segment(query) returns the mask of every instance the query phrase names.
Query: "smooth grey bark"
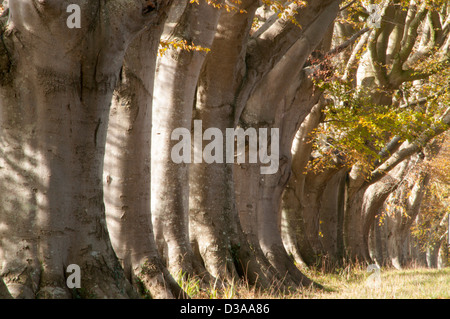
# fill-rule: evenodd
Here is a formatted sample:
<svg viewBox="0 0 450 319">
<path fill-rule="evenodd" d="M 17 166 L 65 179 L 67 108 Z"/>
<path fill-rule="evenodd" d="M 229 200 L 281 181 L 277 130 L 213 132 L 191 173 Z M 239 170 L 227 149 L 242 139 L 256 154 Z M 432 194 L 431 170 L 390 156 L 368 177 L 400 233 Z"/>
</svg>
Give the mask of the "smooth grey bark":
<svg viewBox="0 0 450 319">
<path fill-rule="evenodd" d="M 292 255 L 296 262 L 305 266 L 314 264 L 315 258 L 315 253 L 310 243 L 304 235 L 306 231 L 305 221 L 301 212 L 304 201 L 303 197 L 305 184 L 306 169 L 312 149 L 313 134 L 312 133 L 323 119 L 322 112 L 325 106 L 323 103 L 317 103 L 313 108 L 301 125 L 295 137 L 291 151 L 293 155 L 292 164 L 292 175 L 288 182 L 283 194 L 282 205 L 282 219 L 283 223 L 282 234 L 284 238 L 284 243 L 288 253 Z"/>
<path fill-rule="evenodd" d="M 2 229 L 0 237 L 2 277 L 14 298 L 67 298 L 78 295 L 92 298 L 137 296 L 126 279 L 111 245 L 106 225 L 102 177 L 106 135 L 110 102 L 127 46 L 139 31 L 158 17 L 158 9 L 146 13 L 148 3 L 143 1 L 119 0 L 113 2 L 91 1 L 11 1 L 9 8 L 8 32 L 2 28 L 1 70 L 2 78 L 0 85 L 0 136 L 1 142 L 0 223 L 8 226 Z M 81 289 L 69 290 L 65 283 L 66 268 L 71 263 L 81 267 Z M 66 24 L 67 6 L 74 3 L 81 7 L 81 29 L 69 29 Z"/>
<path fill-rule="evenodd" d="M 194 246 L 194 250 L 202 259 L 209 272 L 215 277 L 225 280 L 231 280 L 239 275 L 245 277 L 251 283 L 266 287 L 270 286 L 268 265 L 260 255 L 258 245 L 252 247 L 242 231 L 236 208 L 234 191 L 233 164 L 227 164 L 224 156 L 223 163 L 195 163 L 191 165 L 190 180 L 190 221 L 191 239 Z M 194 118 L 202 121 L 202 127 L 203 131 L 211 127 L 220 129 L 222 133 L 228 128 L 234 128 L 234 111 L 233 106 L 236 93 L 243 79 L 244 61 L 247 42 L 253 18 L 258 2 L 254 0 L 242 1 L 239 9 L 246 9 L 245 14 L 234 11 L 221 13 L 216 34 L 212 46 L 211 50 L 206 59 L 199 78 L 197 90 Z M 223 150 L 227 149 L 224 143 Z"/>
<path fill-rule="evenodd" d="M 348 168 L 341 168 L 342 163 L 339 154 L 335 154 L 330 167 L 320 171 L 307 171 L 306 166 L 311 153 L 311 140 L 315 137 L 309 133 L 321 122 L 320 110 L 315 107 L 303 124 L 297 135 L 293 150 L 293 163 L 292 167 L 293 175 L 290 180 L 288 186 L 284 191 L 282 204 L 283 218 L 288 220 L 284 224 L 297 225 L 298 229 L 292 228 L 285 228 L 285 238 L 292 238 L 290 242 L 296 244 L 288 246 L 291 252 L 296 250 L 308 267 L 322 263 L 328 267 L 341 259 L 343 255 L 343 224 L 345 193 L 345 182 Z"/>
<path fill-rule="evenodd" d="M 300 83 L 294 96 L 287 94 L 280 102 L 277 109 L 273 110 L 275 117 L 272 122 L 271 128 L 279 128 L 280 138 L 279 143 L 280 147 L 279 152 L 279 168 L 274 174 L 262 175 L 260 171 L 261 164 L 250 164 L 258 168 L 251 171 L 255 174 L 248 179 L 238 178 L 235 183 L 241 183 L 246 187 L 259 189 L 257 199 L 258 203 L 257 208 L 257 217 L 255 227 L 257 231 L 259 242 L 263 251 L 273 266 L 280 272 L 282 276 L 286 276 L 286 280 L 291 280 L 291 285 L 295 286 L 300 284 L 309 285 L 310 283 L 294 266 L 286 251 L 282 242 L 281 231 L 280 227 L 281 219 L 280 211 L 282 194 L 291 174 L 291 147 L 294 136 L 303 120 L 312 108 L 317 102 L 321 94 L 320 91 L 310 95 L 304 92 L 312 92 L 313 84 L 304 73 L 300 78 Z M 245 205 L 248 197 L 239 198 L 240 205 Z M 256 127 L 261 125 L 259 122 Z M 240 169 L 245 166 L 239 166 Z"/>
<path fill-rule="evenodd" d="M 443 234 L 441 238 L 438 256 L 438 268 L 444 268 L 450 266 L 450 213 L 447 213 L 447 215 L 443 217 L 439 225 L 439 227 L 444 229 Z"/>
<path fill-rule="evenodd" d="M 332 10 L 338 8 L 331 5 L 325 10 L 317 14 L 316 18 L 307 25 L 303 26 L 302 34 L 296 43 L 288 50 L 283 59 L 274 66 L 257 85 L 250 96 L 239 120 L 240 126 L 262 128 L 260 127 L 279 128 L 279 143 L 280 147 L 278 156 L 279 169 L 274 174 L 262 175 L 255 169 L 252 178 L 237 178 L 236 183 L 242 183 L 250 188 L 259 188 L 256 225 L 259 242 L 263 251 L 271 263 L 286 279 L 287 284 L 294 286 L 312 284 L 293 264 L 285 249 L 282 241 L 280 225 L 281 219 L 280 210 L 282 194 L 291 174 L 291 148 L 294 137 L 300 125 L 322 95 L 320 91 L 315 91 L 313 82 L 308 77 L 308 71 L 303 71 L 303 66 L 311 53 L 320 43 L 336 13 Z M 300 68 L 291 68 L 293 60 L 298 64 Z M 247 197 L 243 197 L 240 205 L 245 206 Z M 251 164 L 259 168 L 262 164 Z"/>
<path fill-rule="evenodd" d="M 372 262 L 369 251 L 369 233 L 376 216 L 387 198 L 399 185 L 407 173 L 409 160 L 405 160 L 402 164 L 396 167 L 394 171 L 384 177 L 376 183 L 361 187 L 347 202 L 347 209 L 345 219 L 344 233 L 346 254 L 350 260 L 357 261 L 363 261 Z M 403 147 L 408 147 L 407 142 Z"/>
<path fill-rule="evenodd" d="M 425 257 L 426 255 L 426 265 L 430 268 L 442 268 L 448 265 L 449 250 L 448 239 L 448 219 L 450 218 L 449 214 L 445 214 L 438 223 L 435 224 L 428 230 L 430 238 L 434 238 L 427 243 Z M 441 236 L 436 239 L 436 234 L 442 234 Z"/>
<path fill-rule="evenodd" d="M 443 239 L 440 243 L 438 255 L 437 265 L 439 269 L 442 269 L 448 267 L 450 264 L 449 260 L 450 256 L 449 249 L 449 245 L 446 239 Z"/>
<path fill-rule="evenodd" d="M 374 262 L 381 267 L 386 266 L 387 254 L 387 249 L 385 244 L 387 235 L 386 234 L 386 229 L 387 227 L 386 222 L 380 222 L 380 214 L 378 214 L 372 226 L 371 231 L 369 235 L 369 252 L 371 257 Z"/>
<path fill-rule="evenodd" d="M 282 18 L 278 19 L 276 14 L 269 18 L 262 27 L 255 32 L 250 38 L 246 48 L 245 67 L 245 83 L 243 81 L 236 97 L 235 108 L 235 123 L 237 124 L 242 113 L 248 101 L 261 80 L 265 78 L 268 74 L 293 46 L 301 40 L 304 44 L 309 45 L 309 41 L 313 43 L 322 39 L 321 34 L 313 34 L 314 30 L 307 35 L 303 34 L 305 27 L 315 24 L 320 24 L 319 20 L 325 18 L 330 14 L 335 17 L 337 13 L 337 7 L 341 1 L 331 0 L 312 0 L 307 2 L 307 5 L 298 7 L 295 3 L 289 5 L 298 12 L 294 17 L 302 27 L 300 28 L 291 22 L 289 18 Z M 323 20 L 321 20 L 324 24 L 320 27 L 327 27 L 329 24 Z M 295 68 L 289 71 L 295 72 Z"/>
<path fill-rule="evenodd" d="M 298 39 L 287 50 L 283 58 L 273 65 L 271 69 L 259 80 L 251 91 L 238 122 L 242 127 L 269 128 L 279 128 L 279 170 L 274 174 L 262 175 L 257 173 L 249 180 L 237 179 L 235 183 L 243 183 L 249 187 L 259 188 L 257 219 L 258 240 L 264 253 L 271 263 L 286 279 L 286 284 L 295 287 L 299 285 L 309 286 L 312 282 L 303 275 L 294 264 L 285 249 L 282 241 L 280 225 L 281 221 L 281 204 L 282 194 L 291 174 L 291 148 L 294 137 L 300 125 L 321 96 L 321 92 L 315 90 L 308 71 L 302 70 L 312 51 L 318 47 L 329 28 L 337 13 L 339 2 L 328 3 L 318 9 L 312 1 L 304 10 L 299 19 L 302 26 Z M 240 98 L 247 93 L 248 86 L 257 74 L 248 73 L 250 76 L 240 92 Z M 255 60 L 249 59 L 249 72 L 253 72 L 252 67 Z M 294 60 L 298 67 L 292 68 Z M 265 30 L 260 36 L 267 35 Z M 260 163 L 255 165 L 260 168 Z"/>
<path fill-rule="evenodd" d="M 430 268 L 437 268 L 438 266 L 438 257 L 440 245 L 435 243 L 432 245 L 427 247 L 426 250 L 426 257 L 427 267 Z"/>
<path fill-rule="evenodd" d="M 339 167 L 338 166 L 319 172 L 309 172 L 305 177 L 305 182 L 303 198 L 304 202 L 299 213 L 301 214 L 305 224 L 305 233 L 301 234 L 309 243 L 314 251 L 314 255 L 318 259 L 325 254 L 325 248 L 321 239 L 321 237 L 325 235 L 321 231 L 321 224 L 323 223 L 323 219 L 320 213 L 324 200 L 331 200 L 336 195 L 334 194 L 330 197 L 326 198 L 325 189 L 329 184 L 332 177 L 339 171 Z M 335 187 L 334 192 L 338 191 L 340 189 Z M 320 260 L 316 260 L 317 263 Z M 337 206 L 337 201 L 335 205 Z"/>
<path fill-rule="evenodd" d="M 150 167 L 153 87 L 157 52 L 166 14 L 171 2 L 166 2 L 159 7 L 160 13 L 159 20 L 154 24 L 148 27 L 136 37 L 127 51 L 117 87 L 113 98 L 108 127 L 104 172 L 104 186 L 107 223 L 113 247 L 125 271 L 125 275 L 136 287 L 140 291 L 149 293 L 152 298 L 172 298 L 183 297 L 184 293 L 166 269 L 159 256 L 154 238 L 150 207 Z"/>
<path fill-rule="evenodd" d="M 202 119 L 204 129 L 214 127 L 223 130 L 238 125 L 245 128 L 252 127 L 275 127 L 275 122 L 281 123 L 284 117 L 289 118 L 289 109 L 294 105 L 293 100 L 302 100 L 297 94 L 299 87 L 305 83 L 300 80 L 303 65 L 311 52 L 318 44 L 337 12 L 339 1 L 311 1 L 305 8 L 301 8 L 297 17 L 304 28 L 300 29 L 286 19 L 269 19 L 261 29 L 252 35 L 247 43 L 247 33 L 238 33 L 244 38 L 230 39 L 230 33 L 225 35 L 225 30 L 236 29 L 231 24 L 232 18 L 225 13 L 219 22 L 218 33 L 211 52 L 208 56 L 199 81 L 197 98 L 196 119 Z M 290 116 L 295 120 L 286 124 L 294 126 L 282 131 L 284 152 L 289 154 L 280 158 L 282 170 L 272 176 L 268 176 L 265 182 L 259 185 L 260 178 L 256 175 L 252 176 L 252 182 L 237 180 L 234 184 L 229 182 L 233 179 L 233 168 L 228 164 L 216 165 L 196 164 L 192 166 L 191 191 L 191 221 L 192 229 L 200 230 L 203 238 L 218 231 L 209 228 L 211 224 L 220 229 L 223 221 L 232 221 L 235 214 L 233 186 L 242 182 L 250 187 L 259 187 L 259 197 L 265 205 L 259 205 L 257 228 L 259 245 L 266 256 L 271 259 L 273 268 L 280 271 L 283 277 L 288 268 L 295 276 L 287 280 L 289 286 L 295 287 L 303 280 L 307 281 L 295 267 L 285 251 L 281 240 L 278 211 L 283 188 L 289 176 L 290 144 L 300 123 L 314 103 L 300 110 L 300 114 Z M 220 260 L 225 265 L 220 267 L 229 271 L 233 268 L 226 245 L 229 239 L 223 237 L 218 245 L 214 242 L 216 249 L 208 252 L 205 246 L 198 249 L 204 257 L 207 253 L 214 257 L 203 259 Z M 243 20 L 245 27 L 248 33 L 250 21 Z M 211 175 L 216 183 L 205 180 Z M 298 68 L 291 68 L 294 61 L 298 64 Z M 217 235 L 211 235 L 205 242 L 208 242 Z M 263 209 L 267 213 L 259 215 Z M 275 110 L 281 111 L 275 116 Z M 222 194 L 223 198 L 219 198 L 217 194 Z M 210 215 L 219 217 L 210 219 Z M 246 188 L 239 185 L 240 190 Z M 225 212 L 215 216 L 220 211 Z"/>
<path fill-rule="evenodd" d="M 420 207 L 422 202 L 427 185 L 430 179 L 429 173 L 423 171 L 417 176 L 413 187 L 408 187 L 405 182 L 397 191 L 395 198 L 400 201 L 402 197 L 406 197 L 405 212 L 400 212 L 395 208 L 391 211 L 388 219 L 389 233 L 387 239 L 388 253 L 391 263 L 395 268 L 400 269 L 407 264 L 407 256 L 405 253 L 405 247 L 411 226 L 413 222 L 416 218 L 420 211 Z M 406 191 L 409 191 L 410 195 L 409 196 L 405 196 Z"/>
<path fill-rule="evenodd" d="M 295 69 L 282 69 L 286 64 L 280 62 L 273 70 L 269 72 L 266 78 L 262 81 L 261 88 L 266 88 L 266 91 L 260 93 L 256 88 L 247 104 L 241 117 L 241 122 L 246 126 L 250 126 L 249 123 L 258 123 L 258 120 L 264 123 L 270 123 L 270 127 L 278 127 L 273 122 L 277 123 L 278 118 L 272 114 L 281 114 L 285 122 L 279 121 L 278 126 L 282 128 L 282 134 L 281 143 L 282 147 L 289 146 L 292 144 L 293 135 L 299 124 L 303 121 L 304 115 L 302 111 L 309 110 L 316 100 L 312 99 L 306 103 L 307 98 L 297 100 L 291 105 L 297 105 L 291 110 L 289 109 L 290 97 L 290 92 L 295 85 L 295 80 L 291 80 L 297 76 L 292 77 L 295 73 Z M 301 175 L 308 160 L 311 149 L 308 150 L 302 150 L 297 153 L 300 159 L 296 161 L 302 162 L 299 167 L 293 168 L 294 174 L 297 178 L 291 178 L 291 180 L 297 180 L 298 185 L 292 185 L 285 190 L 285 201 L 291 202 L 292 206 L 284 205 L 282 210 L 283 236 L 284 243 L 288 248 L 290 253 L 299 264 L 304 264 L 304 260 L 298 250 L 298 244 L 302 245 L 306 258 L 311 257 L 310 264 L 315 255 L 311 246 L 305 238 L 295 238 L 295 227 L 299 231 L 304 233 L 306 229 L 312 230 L 311 225 L 305 225 L 306 220 L 301 217 L 295 217 L 294 214 L 298 211 L 295 207 L 301 209 L 303 202 L 299 197 L 304 190 L 303 186 L 305 177 Z M 330 44 L 330 36 L 325 37 L 324 41 L 329 43 L 322 43 L 322 50 L 332 55 L 344 49 L 360 36 L 364 32 L 361 32 L 329 52 Z M 296 56 L 291 60 L 302 61 L 302 56 L 305 52 L 300 50 L 305 49 L 305 43 L 303 38 L 291 48 L 292 52 L 290 51 L 286 54 L 284 63 L 294 56 Z M 277 192 L 270 188 L 270 179 L 261 178 L 264 182 L 258 182 L 263 187 L 269 187 L 266 194 L 270 194 L 272 202 L 276 203 L 280 200 Z M 313 96 L 317 93 L 314 87 L 301 86 L 297 91 L 306 96 Z M 291 157 L 290 152 L 285 149 L 280 151 L 280 163 L 289 162 Z M 327 14 L 332 13 L 332 5 L 329 12 L 324 11 L 323 16 L 312 23 L 323 23 L 322 27 L 327 26 L 322 19 L 327 19 Z M 286 85 L 289 81 L 292 81 L 290 90 L 283 92 L 282 85 Z M 277 72 L 283 75 L 283 81 L 275 80 L 273 76 Z M 271 205 L 261 205 L 262 209 L 266 209 L 270 210 L 272 206 L 279 207 L 279 204 Z M 320 111 L 316 120 L 316 124 L 311 126 L 310 131 L 319 124 L 320 120 Z M 272 219 L 272 223 L 261 222 L 262 225 L 267 228 L 267 224 L 271 225 L 275 225 Z M 321 183 L 322 187 L 318 193 L 321 193 L 326 184 L 326 180 Z M 312 34 L 319 31 L 310 25 Z M 282 260 L 279 254 L 277 258 L 271 259 L 279 261 Z M 306 39 L 311 35 L 305 30 Z M 256 108 L 259 104 L 264 105 L 260 109 Z M 316 201 L 309 200 L 307 205 Z M 294 49 L 298 45 L 303 49 Z M 259 217 L 258 222 L 265 219 Z M 264 238 L 264 234 L 260 234 L 260 238 Z M 276 95 L 284 93 L 283 97 Z M 306 139 L 309 130 L 303 138 Z M 276 234 L 272 228 L 271 234 Z M 331 172 L 328 175 L 330 178 L 333 174 Z M 318 216 L 313 213 L 309 216 Z M 319 199 L 321 194 L 316 194 Z M 312 66 L 313 72 L 316 66 Z M 311 146 L 305 143 L 305 147 Z M 291 224 L 289 218 L 293 218 Z M 278 109 L 272 106 L 277 105 Z M 297 121 L 296 125 L 291 125 Z M 315 209 L 309 209 L 310 212 Z M 263 107 L 267 104 L 267 108 Z M 272 117 L 276 117 L 274 121 Z"/>
<path fill-rule="evenodd" d="M 392 170 L 398 167 L 399 164 L 407 161 L 410 157 L 419 152 L 435 137 L 447 130 L 450 119 L 450 109 L 447 108 L 440 119 L 440 123 L 433 125 L 420 134 L 416 139 L 410 142 L 406 141 L 396 150 L 385 160 L 370 173 L 370 178 L 366 178 L 362 170 L 361 166 L 357 164 L 353 166 L 349 174 L 349 181 L 347 189 L 348 198 L 344 226 L 346 251 L 351 260 L 370 260 L 367 243 L 368 231 L 373 220 L 367 219 L 363 221 L 361 211 L 364 211 L 363 204 L 364 191 L 381 180 Z M 372 209 L 372 213 L 365 216 L 371 217 L 377 214 Z M 364 231 L 360 234 L 358 233 L 362 226 Z M 391 143 L 394 146 L 398 143 Z M 385 198 L 382 194 L 380 198 Z"/>
<path fill-rule="evenodd" d="M 344 256 L 343 235 L 343 227 L 345 203 L 345 185 L 347 172 L 347 168 L 341 168 L 338 173 L 334 174 L 329 180 L 323 192 L 319 212 L 319 222 L 320 240 L 323 248 L 322 255 L 322 265 L 328 270 L 332 269 L 337 265 L 341 264 Z"/>
<path fill-rule="evenodd" d="M 417 14 L 415 24 L 406 26 L 399 24 L 394 27 L 386 24 L 388 19 L 400 21 L 405 19 L 403 12 L 396 12 L 393 6 L 389 6 L 385 12 L 386 20 L 382 24 L 382 28 L 365 33 L 354 49 L 346 68 L 344 79 L 354 79 L 354 85 L 365 87 L 363 94 L 370 92 L 373 102 L 389 105 L 393 103 L 392 99 L 388 96 L 371 91 L 375 84 L 381 85 L 387 91 L 397 89 L 400 83 L 414 80 L 407 68 L 412 66 L 407 61 L 409 57 L 406 50 L 401 45 L 403 27 L 407 30 L 409 41 L 416 41 L 410 34 L 416 34 L 419 27 L 417 22 L 423 19 L 422 13 Z M 443 126 L 437 125 L 421 135 L 408 150 L 398 151 L 398 137 L 394 137 L 392 141 L 380 153 L 381 161 L 375 161 L 375 170 L 368 176 L 358 162 L 350 172 L 346 189 L 340 193 L 340 198 L 347 197 L 346 218 L 346 229 L 360 229 L 362 219 L 358 226 L 352 227 L 348 225 L 352 212 L 358 215 L 364 203 L 361 190 L 376 182 L 402 161 L 419 151 L 435 134 L 439 134 Z M 315 254 L 310 244 L 305 244 L 304 240 L 294 240 L 288 236 L 284 243 L 289 247 L 291 253 L 301 262 L 310 256 L 312 261 Z M 288 201 L 297 202 L 305 189 L 304 185 L 298 185 L 296 197 L 294 192 L 288 187 L 285 193 L 291 195 Z M 368 43 L 368 52 L 364 57 L 363 63 L 359 63 L 360 67 L 359 72 L 355 74 L 358 63 L 358 56 L 366 43 Z M 357 237 L 355 234 L 355 245 L 359 243 L 361 251 L 358 257 L 363 260 L 363 239 L 368 236 Z M 305 227 L 303 218 L 297 218 L 297 231 L 311 230 L 311 227 Z M 391 69 L 386 64 L 404 65 L 405 70 Z M 371 212 L 368 216 L 372 216 L 375 208 L 381 201 L 382 197 L 375 205 L 366 205 Z M 303 245 L 304 252 L 302 257 L 294 248 L 299 244 Z M 442 118 L 445 124 L 448 119 L 448 109 Z M 395 54 L 401 50 L 406 54 L 400 58 Z M 445 43 L 441 37 L 438 47 Z M 284 227 L 291 231 L 294 227 L 287 227 L 285 222 Z M 285 213 L 291 213 L 295 210 L 286 210 Z M 316 222 L 311 224 L 316 225 L 318 218 L 316 214 L 315 218 Z M 317 237 L 315 242 L 321 242 Z M 346 243 L 350 243 L 347 236 Z M 370 222 L 366 223 L 366 229 Z M 421 102 L 413 105 L 420 105 Z"/>
<path fill-rule="evenodd" d="M 3 281 L 3 279 L 0 279 L 0 299 L 11 299 L 13 298 L 9 292 L 7 287 Z"/>
<path fill-rule="evenodd" d="M 284 232 L 283 236 L 284 243 L 290 253 L 299 264 L 314 265 L 319 255 L 324 256 L 323 241 L 329 249 L 334 250 L 325 253 L 339 260 L 343 250 L 342 233 L 342 224 L 345 194 L 344 186 L 345 174 L 336 179 L 336 188 L 328 187 L 326 198 L 322 194 L 329 181 L 339 170 L 339 165 L 329 171 L 315 174 L 311 172 L 306 175 L 305 169 L 310 157 L 312 144 L 306 141 L 312 138 L 309 133 L 316 128 L 323 119 L 320 116 L 320 112 L 314 115 L 314 110 L 302 125 L 292 151 L 294 155 L 292 168 L 293 174 L 284 193 L 282 213 Z M 322 44 L 326 63 L 329 58 L 342 51 L 352 44 L 362 35 L 366 33 L 366 28 L 355 33 L 347 40 L 341 43 L 331 50 L 327 46 Z M 325 235 L 327 240 L 322 240 L 319 231 L 319 213 L 321 209 L 322 215 L 328 220 L 327 227 L 321 227 L 331 233 Z M 309 174 L 309 185 L 305 185 L 305 179 Z M 316 243 L 316 252 L 311 242 Z M 322 200 L 325 205 L 322 209 Z M 321 61 L 319 65 L 325 61 Z"/>
<path fill-rule="evenodd" d="M 200 260 L 195 256 L 191 247 L 189 235 L 189 163 L 175 163 L 171 152 L 174 146 L 178 141 L 170 139 L 172 132 L 176 129 L 185 129 L 191 131 L 192 114 L 198 77 L 207 53 L 175 49 L 169 49 L 158 60 L 154 100 L 152 142 L 152 210 L 153 221 L 158 250 L 163 257 L 171 273 L 176 276 L 182 275 L 198 275 L 207 279 L 208 275 Z M 186 40 L 206 49 L 210 48 L 215 34 L 220 11 L 203 0 L 198 4 L 188 4 L 176 25 L 170 33 L 168 41 Z"/>
</svg>

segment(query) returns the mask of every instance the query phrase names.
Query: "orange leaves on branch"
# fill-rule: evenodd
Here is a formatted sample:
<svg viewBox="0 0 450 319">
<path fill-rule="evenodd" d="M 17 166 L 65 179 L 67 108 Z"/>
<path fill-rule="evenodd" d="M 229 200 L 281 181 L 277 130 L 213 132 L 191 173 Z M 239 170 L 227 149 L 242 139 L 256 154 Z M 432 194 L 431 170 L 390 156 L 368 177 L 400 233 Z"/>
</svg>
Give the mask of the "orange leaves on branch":
<svg viewBox="0 0 450 319">
<path fill-rule="evenodd" d="M 183 50 L 189 52 L 194 51 L 198 52 L 202 52 L 209 53 L 210 49 L 195 44 L 184 39 L 173 39 L 169 40 L 160 40 L 159 55 L 162 56 L 170 49 L 179 50 Z M 240 13 L 245 13 L 248 11 L 238 8 L 242 4 L 242 0 L 229 0 L 228 3 L 223 3 L 218 0 L 205 0 L 207 4 L 217 9 L 223 9 L 230 13 L 232 11 Z M 190 4 L 195 4 L 199 5 L 199 0 L 190 0 Z"/>
<path fill-rule="evenodd" d="M 242 4 L 242 0 L 230 0 L 230 3 L 234 4 L 232 5 L 231 5 L 223 3 L 219 3 L 218 1 L 214 0 L 204 0 L 208 3 L 207 4 L 212 6 L 217 9 L 224 9 L 228 12 L 235 11 L 241 13 L 245 13 L 248 11 L 241 9 L 238 7 Z M 199 4 L 199 0 L 190 0 L 190 4 L 194 3 Z"/>
<path fill-rule="evenodd" d="M 437 141 L 440 145 L 440 149 L 438 154 L 430 158 L 426 163 L 426 168 L 431 177 L 421 208 L 421 213 L 420 217 L 412 228 L 412 234 L 419 245 L 424 249 L 440 243 L 445 234 L 447 227 L 443 222 L 449 212 L 450 204 L 450 133 L 448 132 L 441 136 L 437 137 Z"/>
<path fill-rule="evenodd" d="M 195 51 L 200 52 L 204 52 L 208 53 L 210 50 L 209 48 L 205 48 L 201 46 L 190 43 L 189 44 L 187 40 L 172 40 L 168 41 L 162 40 L 160 41 L 159 54 L 161 56 L 163 56 L 168 49 L 183 50 L 187 51 L 188 52 Z"/>
<path fill-rule="evenodd" d="M 437 156 L 434 157 L 429 161 L 428 166 L 429 170 L 432 174 L 434 180 L 439 183 L 445 185 L 449 188 L 449 194 L 450 192 L 450 133 L 448 132 L 442 135 L 444 136 L 437 137 L 438 140 L 440 138 L 441 148 Z"/>
<path fill-rule="evenodd" d="M 280 1 L 266 0 L 262 0 L 262 3 L 266 6 L 272 11 L 276 13 L 280 19 L 283 19 L 289 21 L 295 25 L 301 28 L 301 26 L 297 20 L 296 16 L 298 12 L 297 9 L 304 7 L 307 5 L 306 1 L 286 1 L 288 2 Z"/>
</svg>

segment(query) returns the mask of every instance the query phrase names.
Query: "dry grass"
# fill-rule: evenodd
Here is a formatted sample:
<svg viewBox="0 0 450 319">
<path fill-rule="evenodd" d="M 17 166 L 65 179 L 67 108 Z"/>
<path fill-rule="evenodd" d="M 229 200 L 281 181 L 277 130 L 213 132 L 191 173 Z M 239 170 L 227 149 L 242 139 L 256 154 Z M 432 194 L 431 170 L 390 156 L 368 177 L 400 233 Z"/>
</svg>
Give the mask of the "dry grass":
<svg viewBox="0 0 450 319">
<path fill-rule="evenodd" d="M 236 298 L 245 299 L 367 299 L 450 299 L 450 268 L 440 269 L 409 269 L 405 270 L 381 269 L 379 285 L 371 286 L 368 281 L 372 273 L 366 272 L 366 267 L 358 266 L 349 266 L 343 269 L 337 269 L 332 273 L 325 273 L 313 270 L 303 270 L 309 277 L 324 286 L 325 290 L 306 289 L 298 290 L 289 294 L 277 292 L 275 288 L 267 291 L 260 291 L 242 282 L 230 285 L 224 288 L 218 288 L 214 285 L 206 289 L 198 288 L 198 281 L 194 279 L 189 279 L 183 283 L 183 288 L 189 291 L 192 298 L 197 299 L 232 299 Z"/>
<path fill-rule="evenodd" d="M 450 267 L 443 269 L 409 269 L 405 270 L 385 269 L 381 269 L 380 274 L 380 284 L 376 287 L 371 286 L 368 282 L 371 273 L 360 269 L 353 272 L 346 277 L 338 274 L 311 274 L 312 278 L 328 288 L 324 291 L 311 291 L 304 294 L 303 298 L 351 299 L 450 299 Z"/>
</svg>

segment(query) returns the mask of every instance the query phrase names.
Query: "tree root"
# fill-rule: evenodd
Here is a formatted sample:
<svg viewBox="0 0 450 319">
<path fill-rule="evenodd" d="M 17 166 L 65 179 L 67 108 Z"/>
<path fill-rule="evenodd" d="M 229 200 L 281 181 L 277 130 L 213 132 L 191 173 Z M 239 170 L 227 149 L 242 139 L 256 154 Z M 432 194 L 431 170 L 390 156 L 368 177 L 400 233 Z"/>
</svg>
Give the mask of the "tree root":
<svg viewBox="0 0 450 319">
<path fill-rule="evenodd" d="M 185 299 L 189 297 L 178 284 L 173 277 L 159 259 L 154 259 L 151 261 L 148 260 L 134 270 L 136 276 L 143 287 L 142 288 L 154 299 Z"/>
<path fill-rule="evenodd" d="M 292 260 L 287 254 L 284 248 L 274 246 L 270 251 L 266 253 L 267 258 L 274 268 L 283 276 L 282 285 L 280 286 L 280 290 L 285 291 L 294 291 L 300 288 L 313 287 L 313 288 L 322 289 L 323 286 L 313 281 L 304 275 L 295 265 Z"/>
</svg>

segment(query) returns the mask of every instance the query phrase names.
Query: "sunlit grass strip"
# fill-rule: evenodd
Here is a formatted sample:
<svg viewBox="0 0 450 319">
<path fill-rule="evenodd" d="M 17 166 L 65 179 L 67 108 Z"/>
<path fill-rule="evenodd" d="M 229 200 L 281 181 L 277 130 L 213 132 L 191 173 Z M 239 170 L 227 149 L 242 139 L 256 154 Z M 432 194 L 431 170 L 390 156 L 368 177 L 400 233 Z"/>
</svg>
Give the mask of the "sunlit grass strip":
<svg viewBox="0 0 450 319">
<path fill-rule="evenodd" d="M 313 279 L 326 286 L 328 289 L 324 291 L 315 291 L 303 296 L 303 298 L 351 299 L 450 299 L 450 267 L 443 269 L 411 269 L 405 270 L 381 269 L 381 285 L 377 288 L 370 288 L 367 284 L 367 280 L 370 274 L 363 270 L 358 270 L 347 276 L 340 274 L 331 274 L 311 273 L 310 275 Z"/>
<path fill-rule="evenodd" d="M 183 276 L 178 276 L 178 282 L 191 298 L 196 299 L 322 299 L 450 299 L 450 268 L 440 269 L 409 269 L 405 270 L 381 269 L 381 286 L 372 289 L 366 282 L 371 274 L 367 272 L 364 264 L 337 269 L 332 273 L 325 273 L 315 270 L 302 270 L 313 280 L 323 285 L 325 289 L 321 290 L 306 288 L 300 289 L 286 293 L 279 290 L 279 283 L 274 283 L 272 288 L 262 291 L 243 282 L 234 282 L 221 286 L 214 282 L 208 287 L 201 287 L 201 279 Z"/>
</svg>

